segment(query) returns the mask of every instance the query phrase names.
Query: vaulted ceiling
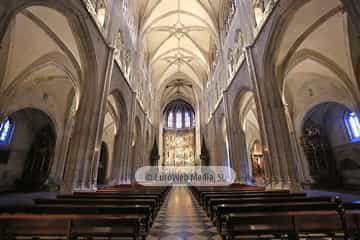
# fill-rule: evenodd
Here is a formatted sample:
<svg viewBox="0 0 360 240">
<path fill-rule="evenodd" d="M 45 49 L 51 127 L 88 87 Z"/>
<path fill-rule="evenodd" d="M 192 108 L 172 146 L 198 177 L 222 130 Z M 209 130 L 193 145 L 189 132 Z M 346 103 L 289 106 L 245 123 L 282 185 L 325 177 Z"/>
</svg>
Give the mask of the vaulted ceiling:
<svg viewBox="0 0 360 240">
<path fill-rule="evenodd" d="M 201 88 L 205 85 L 210 70 L 211 56 L 219 41 L 218 21 L 219 15 L 223 0 L 138 0 L 139 13 L 140 37 L 143 42 L 145 54 L 148 56 L 151 74 L 155 89 L 159 89 L 162 84 L 168 84 L 173 81 L 182 80 L 195 84 Z"/>
</svg>

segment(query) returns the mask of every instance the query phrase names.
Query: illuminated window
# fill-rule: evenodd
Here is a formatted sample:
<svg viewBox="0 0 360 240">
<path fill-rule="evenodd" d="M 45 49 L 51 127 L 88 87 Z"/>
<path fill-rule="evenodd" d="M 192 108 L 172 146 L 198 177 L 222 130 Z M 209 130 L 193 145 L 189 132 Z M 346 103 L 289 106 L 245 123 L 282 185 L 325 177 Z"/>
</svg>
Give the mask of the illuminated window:
<svg viewBox="0 0 360 240">
<path fill-rule="evenodd" d="M 195 119 L 195 115 L 192 106 L 187 103 L 181 100 L 176 100 L 172 102 L 165 108 L 164 113 L 164 124 L 167 128 L 178 129 L 191 128 L 196 125 L 195 124 L 194 119 Z"/>
<path fill-rule="evenodd" d="M 176 128 L 182 128 L 182 112 L 177 112 L 176 115 Z"/>
<path fill-rule="evenodd" d="M 96 14 L 97 19 L 101 27 L 104 27 L 107 13 L 107 6 L 106 0 L 94 0 L 93 3 L 95 8 Z"/>
<path fill-rule="evenodd" d="M 189 112 L 185 112 L 185 127 L 189 128 L 190 126 L 191 128 L 191 122 L 190 113 Z"/>
<path fill-rule="evenodd" d="M 167 121 L 168 128 L 173 128 L 174 126 L 174 119 L 173 112 L 170 112 L 168 116 L 168 121 L 167 119 L 168 123 Z"/>
<path fill-rule="evenodd" d="M 354 112 L 349 112 L 345 114 L 345 123 L 349 137 L 350 137 L 351 142 L 360 141 L 360 123 L 358 115 Z"/>
<path fill-rule="evenodd" d="M 0 145 L 5 146 L 10 145 L 11 141 L 15 126 L 13 122 L 9 119 L 7 118 L 1 123 L 0 128 Z"/>
<path fill-rule="evenodd" d="M 253 0 L 254 9 L 254 13 L 255 17 L 256 26 L 259 26 L 263 20 L 264 16 L 265 8 L 265 4 L 264 0 Z"/>
</svg>

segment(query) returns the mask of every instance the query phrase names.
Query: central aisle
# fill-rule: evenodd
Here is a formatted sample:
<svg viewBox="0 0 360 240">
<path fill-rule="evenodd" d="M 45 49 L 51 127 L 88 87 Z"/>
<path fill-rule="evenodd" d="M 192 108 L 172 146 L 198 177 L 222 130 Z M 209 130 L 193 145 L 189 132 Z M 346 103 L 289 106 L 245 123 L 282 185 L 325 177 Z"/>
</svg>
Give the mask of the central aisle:
<svg viewBox="0 0 360 240">
<path fill-rule="evenodd" d="M 159 213 L 151 230 L 147 240 L 159 239 L 180 240 L 219 240 L 222 238 L 218 234 L 215 227 L 198 204 L 187 187 L 173 187 L 167 199 Z"/>
</svg>

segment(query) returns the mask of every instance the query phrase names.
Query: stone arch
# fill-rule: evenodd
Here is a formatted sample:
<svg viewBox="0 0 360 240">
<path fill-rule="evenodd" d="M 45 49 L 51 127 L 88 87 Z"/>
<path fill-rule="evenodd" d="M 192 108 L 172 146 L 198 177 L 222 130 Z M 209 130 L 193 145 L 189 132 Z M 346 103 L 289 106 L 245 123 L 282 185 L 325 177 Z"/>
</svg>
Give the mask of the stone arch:
<svg viewBox="0 0 360 240">
<path fill-rule="evenodd" d="M 269 78 L 275 81 L 279 81 L 277 85 L 281 89 L 283 79 L 289 69 L 289 66 L 295 62 L 307 57 L 316 59 L 326 65 L 333 65 L 336 74 L 342 75 L 342 80 L 346 81 L 349 77 L 349 73 L 345 73 L 343 66 L 338 66 L 339 61 L 332 59 L 316 49 L 317 47 L 311 49 L 304 46 L 304 42 L 308 40 L 316 31 L 334 17 L 342 13 L 341 2 L 342 1 L 334 0 L 329 1 L 329 4 L 326 9 L 315 16 L 316 10 L 308 17 L 307 22 L 300 26 L 291 26 L 298 20 L 300 12 L 310 8 L 315 9 L 320 9 L 318 4 L 322 4 L 321 1 L 315 0 L 305 0 L 293 3 L 289 2 L 281 7 L 282 14 L 273 21 L 270 30 L 271 33 L 268 38 L 264 48 L 263 59 L 261 60 L 265 76 L 273 76 Z M 295 29 L 293 34 L 287 34 L 287 30 L 291 27 Z M 288 39 L 288 42 L 284 43 L 283 40 L 288 36 L 292 36 L 292 39 Z M 282 47 L 281 44 L 287 45 Z"/>
<path fill-rule="evenodd" d="M 334 188 L 340 187 L 344 187 L 348 181 L 353 181 L 352 184 L 360 185 L 360 181 L 356 175 L 360 172 L 359 169 L 353 169 L 350 171 L 341 167 L 345 159 L 352 159 L 355 163 L 359 164 L 356 155 L 360 148 L 356 142 L 352 142 L 348 134 L 346 115 L 354 111 L 352 107 L 335 101 L 330 101 L 326 102 L 322 102 L 310 107 L 305 113 L 301 123 L 301 128 L 296 131 L 300 138 L 305 158 L 308 164 L 310 174 L 316 184 L 323 185 Z"/>
<path fill-rule="evenodd" d="M 60 79 L 53 76 L 48 77 L 47 73 L 57 74 L 61 72 L 62 78 L 70 80 L 70 84 L 75 91 L 63 94 L 69 98 L 63 101 L 64 109 L 57 109 L 57 113 L 62 111 L 62 119 L 56 119 L 62 126 L 58 134 L 64 138 L 56 144 L 60 144 L 59 151 L 65 154 L 60 158 L 65 160 L 53 165 L 54 174 L 59 180 L 63 179 L 63 174 L 71 174 L 66 179 L 72 180 L 73 170 L 64 172 L 65 162 L 69 163 L 72 170 L 76 164 L 79 169 L 84 169 L 87 167 L 81 166 L 84 162 L 79 160 L 79 150 L 83 156 L 81 159 L 91 159 L 91 155 L 94 153 L 89 146 L 90 142 L 83 140 L 80 133 L 78 137 L 72 138 L 73 130 L 75 127 L 77 132 L 85 132 L 89 133 L 94 123 L 87 114 L 91 114 L 86 109 L 85 104 L 96 105 L 98 88 L 97 69 L 97 61 L 94 47 L 90 35 L 87 22 L 88 21 L 81 12 L 82 6 L 71 3 L 68 1 L 58 1 L 20 0 L 8 5 L 4 3 L 6 11 L 6 15 L 1 19 L 0 23 L 1 29 L 0 36 L 1 42 L 10 41 L 10 44 L 16 44 L 15 39 L 9 38 L 7 33 L 13 31 L 12 26 L 18 22 L 13 20 L 20 18 L 23 25 L 27 24 L 42 34 L 30 34 L 28 39 L 31 43 L 32 38 L 39 37 L 46 39 L 37 41 L 39 43 L 47 43 L 46 45 L 38 46 L 31 44 L 23 44 L 33 51 L 33 54 L 25 54 L 28 59 L 27 66 L 22 73 L 20 72 L 18 76 L 19 83 L 24 80 L 20 77 L 30 71 L 40 84 L 49 84 Z M 48 105 L 54 105 L 52 95 L 45 92 L 43 95 L 43 102 L 49 101 Z M 63 28 L 60 35 L 60 31 L 56 23 L 60 23 Z M 34 107 L 43 107 L 42 104 L 33 104 Z M 28 81 L 27 88 L 35 85 Z M 9 54 L 8 50 L 0 53 L 1 54 Z M 38 58 L 30 59 L 36 55 L 34 53 L 38 54 Z M 11 86 L 19 89 L 18 85 L 15 84 Z M 81 113 L 75 115 L 78 109 Z M 84 125 L 84 120 L 90 123 Z M 73 160 L 67 161 L 67 156 Z M 17 64 L 19 71 L 22 69 Z M 37 51 L 37 47 L 43 51 Z M 69 144 L 71 138 L 72 145 Z M 69 188 L 73 185 L 69 183 Z M 11 64 L 10 61 L 5 64 Z M 70 152 L 67 148 L 71 148 Z"/>
<path fill-rule="evenodd" d="M 82 64 L 83 64 L 83 74 L 82 79 L 87 79 L 87 82 L 93 83 L 96 89 L 96 80 L 91 76 L 96 76 L 97 72 L 97 63 L 94 46 L 91 41 L 90 34 L 89 30 L 87 26 L 86 20 L 78 10 L 78 7 L 74 5 L 67 1 L 66 4 L 56 0 L 50 0 L 45 2 L 38 0 L 20 0 L 16 2 L 18 3 L 7 7 L 6 15 L 2 19 L 0 23 L 0 41 L 3 41 L 6 32 L 11 24 L 10 23 L 15 16 L 22 11 L 31 7 L 38 6 L 51 9 L 64 16 L 69 22 L 72 32 L 76 36 L 75 40 L 78 48 L 82 49 L 79 51 Z M 91 81 L 89 80 L 94 79 Z"/>
<path fill-rule="evenodd" d="M 292 119 L 301 117 L 294 117 L 294 113 L 298 112 L 297 107 L 306 102 L 313 101 L 318 103 L 322 101 L 312 91 L 308 91 L 308 98 L 301 102 L 297 92 L 293 89 L 292 93 L 284 91 L 284 84 L 287 89 L 290 85 L 288 81 L 292 78 L 291 82 L 294 84 L 299 83 L 294 78 L 303 82 L 304 78 L 309 80 L 308 87 L 313 84 L 309 79 L 316 79 L 316 84 L 321 84 L 325 87 L 338 87 L 343 93 L 325 97 L 324 101 L 333 101 L 345 92 L 357 105 L 359 93 L 357 90 L 352 67 L 350 63 L 349 40 L 347 17 L 343 10 L 341 0 L 329 0 L 325 6 L 321 0 L 307 0 L 295 2 L 287 2 L 278 6 L 277 10 L 280 14 L 270 22 L 266 43 L 260 51 L 261 59 L 255 63 L 258 67 L 258 76 L 267 80 L 259 84 L 267 93 L 263 98 L 262 105 L 269 103 L 273 105 L 271 112 L 264 109 L 263 117 L 268 121 L 276 117 L 279 124 L 270 123 L 264 127 L 267 133 L 278 127 L 281 137 L 273 138 L 271 134 L 267 135 L 264 144 L 266 153 L 269 149 L 269 157 L 271 161 L 271 175 L 276 179 L 278 173 L 288 175 L 296 181 L 311 182 L 312 180 L 307 171 L 308 167 L 303 159 L 301 145 L 296 135 L 296 125 Z M 334 28 L 343 34 L 335 34 Z M 277 159 L 281 159 L 282 164 L 276 163 Z M 299 99 L 291 99 L 291 95 Z M 326 95 L 323 91 L 321 94 Z M 287 159 L 295 159 L 290 161 Z"/>
<path fill-rule="evenodd" d="M 312 51 L 304 50 L 300 50 L 289 63 L 289 67 L 286 74 L 283 79 L 283 85 L 281 91 L 282 101 L 285 107 L 285 112 L 287 120 L 287 126 L 291 135 L 294 146 L 294 149 L 298 159 L 297 163 L 302 177 L 302 181 L 307 182 L 312 182 L 313 180 L 309 171 L 309 167 L 301 147 L 301 141 L 299 133 L 301 132 L 303 118 L 310 109 L 322 103 L 329 102 L 336 102 L 357 109 L 358 103 L 358 94 L 352 81 L 332 61 L 328 61 L 325 57 L 320 56 Z M 310 71 L 313 67 L 317 71 Z"/>
<path fill-rule="evenodd" d="M 255 97 L 253 91 L 246 89 L 241 89 L 234 101 L 233 119 L 235 120 L 234 126 L 237 130 L 237 142 L 240 148 L 244 149 L 240 153 L 243 167 L 242 168 L 242 174 L 248 175 L 247 181 L 250 181 L 250 177 L 252 182 L 261 185 L 265 184 L 264 179 L 264 175 L 262 179 L 258 178 L 254 179 L 253 176 L 254 171 L 253 166 L 253 160 L 254 156 L 252 151 L 255 141 L 262 145 L 262 132 L 261 127 L 258 116 L 258 112 Z M 263 168 L 263 174 L 265 174 L 265 168 L 264 155 L 260 156 L 256 156 L 260 164 Z"/>
<path fill-rule="evenodd" d="M 113 90 L 108 96 L 107 100 L 107 104 L 104 123 L 103 134 L 103 141 L 107 144 L 109 151 L 109 161 L 107 165 L 106 174 L 106 183 L 111 184 L 117 184 L 125 168 L 125 162 L 126 156 L 125 152 L 126 146 L 126 140 L 128 125 L 128 118 L 127 113 L 126 104 L 122 95 L 119 90 Z"/>
<path fill-rule="evenodd" d="M 34 108 L 22 108 L 8 113 L 6 119 L 10 119 L 13 125 L 11 142 L 6 146 L 2 146 L 1 150 L 2 156 L 7 152 L 7 158 L 6 165 L 2 167 L 0 174 L 4 177 L 0 188 L 17 190 L 22 191 L 35 191 L 44 190 L 45 185 L 53 180 L 51 169 L 56 157 L 56 153 L 57 141 L 61 140 L 57 134 L 56 126 L 52 119 L 52 117 L 42 110 Z"/>
<path fill-rule="evenodd" d="M 316 74 L 324 75 L 324 82 L 325 80 L 325 76 L 331 76 L 332 82 L 328 84 L 333 84 L 335 80 L 339 82 L 337 84 L 342 86 L 349 96 L 357 102 L 359 102 L 359 95 L 354 82 L 350 78 L 347 73 L 342 70 L 337 63 L 325 56 L 313 50 L 307 49 L 302 49 L 295 53 L 292 57 L 287 63 L 285 69 L 284 75 L 280 78 L 282 82 L 282 97 L 285 98 L 284 94 L 286 86 L 286 81 L 288 80 L 288 76 L 300 65 L 311 60 L 314 64 L 318 64 L 319 68 L 324 68 L 325 71 L 329 71 L 325 74 L 326 73 L 323 71 Z M 310 73 L 315 73 L 317 72 L 303 71 Z M 329 77 L 327 77 L 327 81 L 331 81 Z"/>
<path fill-rule="evenodd" d="M 263 157 L 264 154 L 262 145 L 260 139 L 255 139 L 250 145 L 249 151 L 250 153 L 251 170 L 252 182 L 256 184 L 264 185 L 265 183 L 265 169 Z"/>
</svg>

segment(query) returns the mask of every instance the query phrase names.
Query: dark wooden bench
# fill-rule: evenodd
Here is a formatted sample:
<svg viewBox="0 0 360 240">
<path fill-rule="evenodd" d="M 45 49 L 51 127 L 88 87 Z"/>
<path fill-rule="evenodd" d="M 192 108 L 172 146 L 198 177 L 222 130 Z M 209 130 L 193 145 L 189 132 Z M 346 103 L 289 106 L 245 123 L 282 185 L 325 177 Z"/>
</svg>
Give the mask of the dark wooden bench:
<svg viewBox="0 0 360 240">
<path fill-rule="evenodd" d="M 57 198 L 87 198 L 108 199 L 120 198 L 127 199 L 139 199 L 137 198 L 146 199 L 156 199 L 160 207 L 163 203 L 165 199 L 166 195 L 153 193 L 137 193 L 131 192 L 133 193 L 80 193 L 64 195 L 58 195 Z"/>
<path fill-rule="evenodd" d="M 31 237 L 32 239 L 42 237 L 47 237 L 71 239 L 75 239 L 78 237 L 88 238 L 93 237 L 118 237 L 130 239 L 140 239 L 140 219 L 136 217 L 119 217 L 108 215 L 87 215 L 65 214 L 15 214 L 0 214 L 0 238 L 3 240 L 17 239 L 19 237 Z"/>
<path fill-rule="evenodd" d="M 239 204 L 226 204 L 218 205 L 216 211 L 216 225 L 220 233 L 224 234 L 230 239 L 237 235 L 245 235 L 251 233 L 255 235 L 268 234 L 291 234 L 306 233 L 307 230 L 310 233 L 318 233 L 333 234 L 337 232 L 341 232 L 345 234 L 343 216 L 340 212 L 340 202 L 334 199 L 330 201 L 289 202 L 273 203 Z M 322 219 L 327 223 L 323 226 L 321 220 L 318 226 L 313 224 Z M 323 229 L 326 224 L 330 229 Z M 273 216 L 277 216 L 279 220 L 277 221 Z M 295 222 L 295 215 L 297 223 Z"/>
<path fill-rule="evenodd" d="M 101 189 L 99 192 L 79 192 L 67 195 L 58 195 L 56 199 L 35 199 L 35 205 L 14 205 L 0 206 L 0 239 L 22 237 L 36 238 L 41 237 L 52 237 L 66 239 L 75 239 L 80 236 L 83 239 L 98 237 L 105 238 L 138 239 L 145 236 L 156 214 L 170 189 L 169 187 L 117 187 Z"/>
<path fill-rule="evenodd" d="M 350 203 L 346 203 L 345 202 L 343 211 L 344 209 L 345 218 L 348 229 L 349 234 L 352 238 L 353 239 L 360 239 L 360 204 Z"/>
<path fill-rule="evenodd" d="M 69 205 L 67 204 L 74 205 L 114 205 L 118 206 L 125 205 L 143 205 L 150 206 L 151 210 L 151 220 L 155 219 L 157 212 L 159 208 L 155 199 L 120 199 L 110 199 L 78 198 L 65 198 L 61 199 L 36 199 L 34 200 L 36 204 L 57 205 Z"/>
<path fill-rule="evenodd" d="M 0 214 L 16 214 L 20 213 L 27 214 L 66 214 L 89 215 L 94 215 L 98 214 L 107 215 L 111 215 L 120 218 L 139 218 L 141 223 L 141 233 L 145 234 L 148 232 L 151 221 L 151 210 L 150 206 L 146 205 L 84 205 L 74 205 L 66 204 L 62 205 L 48 204 L 49 205 L 43 204 L 39 205 L 13 206 L 0 206 Z"/>
<path fill-rule="evenodd" d="M 209 202 L 208 213 L 212 221 L 213 219 L 214 221 L 214 216 L 216 215 L 217 207 L 222 204 L 229 204 L 230 206 L 234 205 L 243 204 L 255 204 L 276 203 L 280 203 L 285 202 L 283 203 L 298 202 L 328 202 L 332 201 L 332 197 L 301 197 L 289 195 L 290 196 L 280 197 L 268 197 L 246 198 L 237 198 L 231 199 L 233 198 L 217 199 L 211 199 Z"/>
<path fill-rule="evenodd" d="M 299 239 L 300 236 L 312 239 L 315 235 L 320 238 L 333 237 L 337 236 L 346 239 L 343 225 L 342 224 L 341 218 L 335 209 L 328 208 L 330 210 L 323 210 L 319 211 L 308 209 L 293 211 L 283 211 L 261 212 L 261 211 L 250 213 L 233 213 L 226 215 L 224 228 L 227 230 L 221 233 L 226 235 L 227 239 L 233 239 L 238 236 L 249 239 L 254 238 L 259 239 L 265 236 L 275 238 Z"/>
<path fill-rule="evenodd" d="M 271 234 L 274 236 L 285 235 L 290 239 L 297 239 L 300 237 L 307 237 L 311 234 L 317 234 L 321 233 L 325 236 L 335 237 L 345 239 L 360 239 L 360 204 L 343 203 L 338 198 L 329 204 L 318 204 L 299 206 L 298 204 L 294 210 L 292 205 L 289 209 L 285 204 L 285 208 L 278 208 L 267 211 L 236 213 L 227 214 L 225 219 L 228 230 L 229 240 L 238 235 L 248 238 L 249 235 L 257 235 L 256 238 L 261 234 Z M 317 235 L 318 239 L 321 236 Z"/>
<path fill-rule="evenodd" d="M 262 193 L 229 193 L 223 194 L 215 193 L 211 193 L 203 195 L 201 201 L 201 206 L 206 207 L 204 206 L 208 206 L 210 200 L 214 199 L 227 198 L 247 198 L 266 197 L 270 198 L 275 197 L 286 197 L 290 196 L 297 197 L 304 197 L 307 195 L 304 193 L 284 193 L 264 192 Z"/>
<path fill-rule="evenodd" d="M 251 186 L 235 185 L 232 187 L 228 186 L 224 187 L 190 187 L 190 189 L 194 196 L 200 201 L 201 197 L 201 195 L 209 193 L 224 193 L 229 192 L 227 193 L 240 192 L 245 192 L 249 193 L 254 192 L 266 192 L 264 188 L 257 187 Z M 277 190 L 274 192 L 290 192 L 287 190 Z"/>
<path fill-rule="evenodd" d="M 207 190 L 203 191 L 195 190 L 192 191 L 193 195 L 195 196 L 198 201 L 201 201 L 204 195 L 211 194 L 221 194 L 238 193 L 248 193 L 246 194 L 255 193 L 263 193 L 266 191 L 250 191 L 239 189 L 226 189 L 228 190 L 222 189 L 224 190 Z"/>
</svg>

